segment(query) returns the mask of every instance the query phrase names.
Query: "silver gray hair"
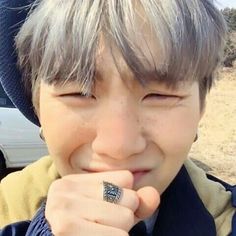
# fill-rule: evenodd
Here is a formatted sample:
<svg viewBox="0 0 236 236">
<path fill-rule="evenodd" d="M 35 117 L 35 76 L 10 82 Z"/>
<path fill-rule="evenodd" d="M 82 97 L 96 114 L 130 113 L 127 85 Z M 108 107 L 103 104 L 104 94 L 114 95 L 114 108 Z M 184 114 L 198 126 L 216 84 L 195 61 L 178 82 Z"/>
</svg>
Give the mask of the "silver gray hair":
<svg viewBox="0 0 236 236">
<path fill-rule="evenodd" d="M 100 36 L 102 32 L 118 48 L 131 71 L 141 82 L 151 74 L 171 86 L 175 86 L 180 81 L 199 81 L 202 89 L 209 89 L 213 81 L 213 73 L 221 59 L 225 41 L 226 31 L 225 21 L 219 11 L 210 0 L 108 0 L 39 0 L 34 3 L 26 20 L 16 38 L 16 46 L 18 53 L 20 66 L 23 70 L 28 87 L 35 83 L 39 78 L 51 83 L 64 83 L 70 80 L 77 80 L 81 85 L 85 93 L 93 85 L 96 71 L 96 55 L 98 48 Z M 135 38 L 137 34 L 142 34 L 138 21 L 141 17 L 149 25 L 159 52 L 149 58 L 145 57 L 145 53 Z M 151 72 L 150 65 L 153 67 Z"/>
</svg>

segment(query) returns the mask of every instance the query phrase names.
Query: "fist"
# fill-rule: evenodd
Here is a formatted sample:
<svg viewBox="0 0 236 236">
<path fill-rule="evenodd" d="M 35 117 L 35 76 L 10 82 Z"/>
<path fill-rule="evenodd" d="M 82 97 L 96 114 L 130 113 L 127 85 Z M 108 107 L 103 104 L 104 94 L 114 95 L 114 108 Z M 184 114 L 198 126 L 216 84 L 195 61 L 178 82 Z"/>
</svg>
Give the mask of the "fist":
<svg viewBox="0 0 236 236">
<path fill-rule="evenodd" d="M 127 171 L 114 171 L 110 172 L 106 172 L 83 174 L 69 175 L 57 180 L 50 186 L 46 205 L 45 216 L 51 228 L 52 232 L 55 236 L 60 236 L 64 235 L 69 236 L 75 235 L 86 236 L 111 236 L 127 236 L 130 229 L 139 221 L 153 214 L 159 203 L 159 195 L 155 189 L 151 187 L 144 187 L 136 191 L 132 190 L 133 184 L 133 176 L 131 172 Z M 123 192 L 121 197 L 117 204 L 107 202 L 103 200 L 103 180 L 114 184 L 122 188 Z"/>
</svg>

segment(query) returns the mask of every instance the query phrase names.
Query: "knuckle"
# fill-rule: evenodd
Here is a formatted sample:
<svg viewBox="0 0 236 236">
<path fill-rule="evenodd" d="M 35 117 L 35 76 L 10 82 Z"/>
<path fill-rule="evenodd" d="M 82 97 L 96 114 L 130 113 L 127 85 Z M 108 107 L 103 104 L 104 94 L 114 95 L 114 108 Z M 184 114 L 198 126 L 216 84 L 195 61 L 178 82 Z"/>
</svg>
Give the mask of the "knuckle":
<svg viewBox="0 0 236 236">
<path fill-rule="evenodd" d="M 73 193 L 73 187 L 70 181 L 61 180 L 57 180 L 52 183 L 49 189 L 47 197 L 46 206 L 46 211 L 47 215 L 52 215 L 56 212 L 67 212 L 74 209 L 75 206 L 77 206 L 76 202 L 78 202 L 82 199 L 79 193 Z M 75 202 L 75 197 L 73 196 L 76 196 L 76 200 Z"/>
<path fill-rule="evenodd" d="M 52 229 L 52 231 L 53 235 L 60 236 L 67 236 L 68 234 L 68 228 L 72 229 L 71 228 L 71 226 L 67 226 L 67 228 L 65 227 L 60 227 Z"/>
<path fill-rule="evenodd" d="M 49 187 L 49 191 L 48 192 L 49 194 L 54 193 L 60 193 L 65 192 L 63 193 L 69 192 L 73 189 L 74 183 L 71 181 L 64 178 L 60 178 L 62 179 L 58 179 L 54 181 L 53 181 Z"/>
<path fill-rule="evenodd" d="M 49 188 L 50 193 L 51 192 L 54 192 L 61 191 L 63 186 L 63 190 L 66 186 L 65 181 L 64 179 L 58 179 L 53 182 L 52 183 Z"/>
<path fill-rule="evenodd" d="M 128 236 L 130 235 L 126 232 L 124 231 L 118 231 L 120 232 L 116 235 L 119 236 Z"/>
<path fill-rule="evenodd" d="M 72 229 L 72 223 L 68 221 L 64 221 L 60 223 L 58 223 L 58 219 L 56 218 L 53 219 L 49 222 L 51 227 L 51 232 L 52 230 L 53 235 L 62 236 L 68 234 L 68 229 Z"/>
<path fill-rule="evenodd" d="M 68 219 L 66 219 L 62 222 L 56 218 L 54 218 L 54 221 L 50 222 L 51 230 L 53 234 L 54 235 L 59 236 L 63 236 L 74 235 L 76 231 L 76 235 L 80 233 L 82 228 L 86 226 L 83 225 L 85 225 L 83 221 L 79 218 L 76 219 L 76 221 L 70 218 Z"/>
<path fill-rule="evenodd" d="M 129 198 L 130 208 L 133 212 L 134 211 L 138 208 L 139 204 L 139 200 L 138 196 L 136 192 L 132 190 L 130 190 L 129 193 Z"/>
<path fill-rule="evenodd" d="M 123 216 L 126 221 L 129 220 L 129 221 L 134 218 L 134 214 L 133 211 L 127 208 L 126 208 L 123 213 L 124 216 Z"/>
<path fill-rule="evenodd" d="M 48 191 L 47 200 L 47 204 L 50 203 L 50 205 L 58 204 L 58 200 L 61 199 L 61 192 L 63 191 L 61 187 L 60 189 L 61 183 L 58 181 L 54 181 L 50 186 Z"/>
<path fill-rule="evenodd" d="M 49 193 L 52 192 L 56 191 L 57 190 L 59 186 L 58 187 L 59 183 L 59 180 L 54 180 L 56 181 L 53 181 L 49 187 Z"/>
<path fill-rule="evenodd" d="M 132 226 L 134 223 L 134 214 L 132 210 L 128 209 L 126 209 L 123 213 L 123 225 L 124 229 L 129 230 Z"/>
<path fill-rule="evenodd" d="M 132 186 L 134 181 L 134 179 L 133 175 L 130 171 L 126 170 L 124 170 L 122 174 L 123 177 L 130 186 Z"/>
<path fill-rule="evenodd" d="M 53 226 L 51 230 L 53 234 L 53 235 L 62 236 L 66 235 L 68 232 L 66 232 L 66 228 L 64 227 L 54 227 L 53 229 Z"/>
</svg>

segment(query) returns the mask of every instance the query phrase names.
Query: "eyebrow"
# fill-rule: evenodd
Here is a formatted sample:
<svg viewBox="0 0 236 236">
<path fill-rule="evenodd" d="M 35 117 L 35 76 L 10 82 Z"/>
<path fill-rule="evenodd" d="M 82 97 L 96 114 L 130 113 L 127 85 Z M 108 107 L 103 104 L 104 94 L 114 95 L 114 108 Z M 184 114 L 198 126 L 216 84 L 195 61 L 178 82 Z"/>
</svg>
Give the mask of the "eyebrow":
<svg viewBox="0 0 236 236">
<path fill-rule="evenodd" d="M 169 81 L 169 80 L 166 74 L 161 73 L 155 70 L 153 70 L 147 71 L 149 70 L 145 71 L 143 75 L 141 75 L 143 79 L 144 78 L 147 83 L 158 83 L 162 82 Z"/>
<path fill-rule="evenodd" d="M 155 70 L 145 70 L 142 74 L 138 75 L 140 74 L 135 75 L 136 77 L 136 79 L 141 80 L 145 83 L 143 84 L 148 84 L 146 85 L 153 84 L 164 85 L 168 87 L 176 87 L 180 82 L 181 81 L 177 81 L 174 77 L 173 78 L 170 74 L 162 72 Z"/>
<path fill-rule="evenodd" d="M 168 88 L 173 89 L 177 89 L 182 83 L 187 81 L 187 79 L 185 76 L 181 76 L 177 73 L 175 76 L 173 69 L 169 68 L 166 72 L 165 69 L 161 68 L 159 70 L 154 66 L 147 66 L 150 68 L 148 68 L 144 66 L 140 68 L 133 67 L 135 68 L 128 67 L 129 69 L 127 70 L 121 66 L 120 68 L 118 64 L 116 64 L 117 68 L 118 71 L 121 77 L 121 78 L 125 79 L 127 77 L 132 77 L 137 81 L 138 81 L 144 86 L 153 84 L 165 86 Z M 95 80 L 102 81 L 103 79 L 103 75 L 102 71 L 98 68 L 95 68 L 95 72 L 94 74 Z"/>
</svg>

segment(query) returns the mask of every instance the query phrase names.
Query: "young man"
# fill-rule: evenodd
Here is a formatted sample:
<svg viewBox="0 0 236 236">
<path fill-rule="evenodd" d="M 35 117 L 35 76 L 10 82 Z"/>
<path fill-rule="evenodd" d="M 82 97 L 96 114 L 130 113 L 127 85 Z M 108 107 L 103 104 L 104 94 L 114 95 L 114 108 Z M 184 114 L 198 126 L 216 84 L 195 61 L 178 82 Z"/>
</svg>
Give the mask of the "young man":
<svg viewBox="0 0 236 236">
<path fill-rule="evenodd" d="M 173 1 L 114 1 L 96 0 L 90 1 L 42 0 L 33 4 L 27 17 L 16 36 L 16 47 L 26 93 L 21 90 L 21 98 L 17 97 L 12 87 L 14 79 L 10 77 L 1 79 L 4 86 L 15 103 L 30 119 L 41 125 L 50 156 L 49 165 L 55 165 L 53 180 L 42 179 L 46 184 L 36 198 L 47 197 L 34 218 L 30 221 L 13 224 L 2 230 L 2 234 L 14 231 L 19 234 L 34 235 L 129 235 L 208 235 L 235 235 L 234 207 L 230 202 L 231 198 L 235 201 L 234 189 L 225 184 L 228 191 L 222 186 L 206 179 L 205 175 L 187 159 L 190 148 L 195 139 L 198 125 L 205 109 L 205 97 L 214 80 L 214 72 L 220 60 L 225 38 L 225 25 L 222 16 L 210 1 L 203 0 Z M 33 117 L 31 101 L 37 117 Z M 21 104 L 23 98 L 28 98 L 27 103 Z M 144 221 L 142 227 L 137 223 Z M 50 186 L 48 193 L 44 192 Z M 32 188 L 36 188 L 34 181 Z"/>
</svg>

